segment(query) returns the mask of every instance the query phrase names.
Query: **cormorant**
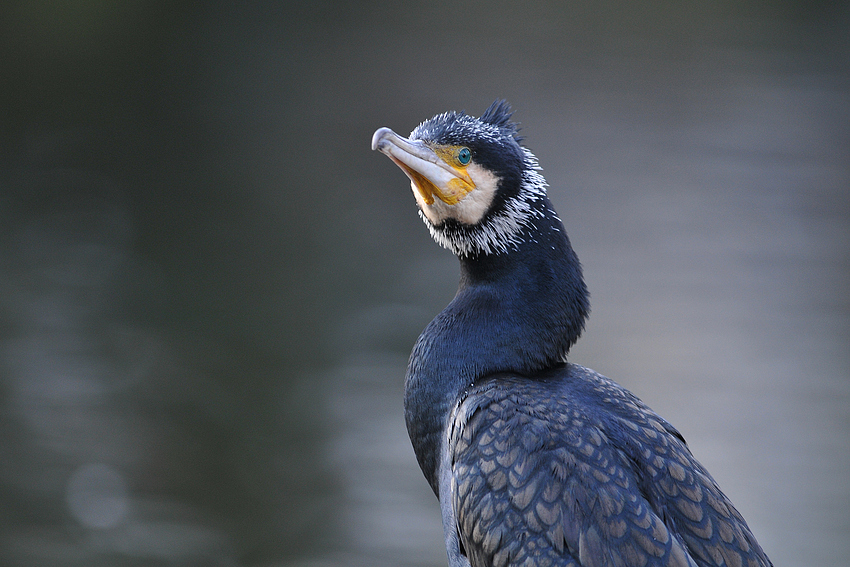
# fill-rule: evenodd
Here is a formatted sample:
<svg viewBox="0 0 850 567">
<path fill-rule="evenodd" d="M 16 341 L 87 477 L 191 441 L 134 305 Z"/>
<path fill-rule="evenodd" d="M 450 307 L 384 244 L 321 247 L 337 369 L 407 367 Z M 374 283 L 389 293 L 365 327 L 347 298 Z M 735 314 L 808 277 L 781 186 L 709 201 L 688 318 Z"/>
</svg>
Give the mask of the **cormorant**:
<svg viewBox="0 0 850 567">
<path fill-rule="evenodd" d="M 536 157 L 523 146 L 508 103 L 496 100 L 479 119 L 461 112 L 442 113 L 420 124 L 407 139 L 384 127 L 375 132 L 371 146 L 387 155 L 410 178 L 419 213 L 435 240 L 456 254 L 462 270 L 456 298 L 424 329 L 411 354 L 405 384 L 405 421 L 421 469 L 440 502 L 449 563 L 452 567 L 555 566 L 772 566 L 744 520 L 707 471 L 692 455 L 681 434 L 630 392 L 597 372 L 565 361 L 567 353 L 582 331 L 589 312 L 589 297 L 578 258 L 549 199 Z"/>
</svg>

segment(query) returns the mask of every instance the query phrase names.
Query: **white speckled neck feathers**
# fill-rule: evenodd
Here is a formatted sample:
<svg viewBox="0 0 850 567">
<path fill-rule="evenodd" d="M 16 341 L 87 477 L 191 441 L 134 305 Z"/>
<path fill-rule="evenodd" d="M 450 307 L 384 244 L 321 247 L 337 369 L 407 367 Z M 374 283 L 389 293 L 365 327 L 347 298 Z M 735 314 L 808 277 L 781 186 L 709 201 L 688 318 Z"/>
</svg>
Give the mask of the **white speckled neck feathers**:
<svg viewBox="0 0 850 567">
<path fill-rule="evenodd" d="M 535 156 L 527 148 L 523 148 L 523 168 L 521 185 L 518 194 L 507 199 L 498 210 L 491 210 L 484 214 L 477 224 L 471 225 L 449 219 L 438 225 L 434 224 L 420 205 L 420 215 L 435 241 L 459 257 L 466 257 L 481 254 L 498 254 L 513 250 L 528 236 L 528 230 L 532 220 L 545 214 L 546 181 L 540 173 L 541 169 Z"/>
</svg>

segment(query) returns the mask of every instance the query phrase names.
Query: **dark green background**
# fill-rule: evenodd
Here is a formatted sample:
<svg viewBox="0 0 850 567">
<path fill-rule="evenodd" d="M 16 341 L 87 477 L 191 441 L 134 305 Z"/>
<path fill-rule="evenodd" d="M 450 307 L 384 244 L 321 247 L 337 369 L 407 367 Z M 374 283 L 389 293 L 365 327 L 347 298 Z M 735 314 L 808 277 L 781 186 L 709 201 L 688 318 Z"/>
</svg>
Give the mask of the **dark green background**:
<svg viewBox="0 0 850 567">
<path fill-rule="evenodd" d="M 590 325 L 571 358 L 621 381 L 677 426 L 744 515 L 776 565 L 838 567 L 850 553 L 850 47 L 850 19 L 844 3 L 778 2 L 463 2 L 241 3 L 58 1 L 4 2 L 0 22 L 0 564 L 14 566 L 188 565 L 433 566 L 445 564 L 438 508 L 418 470 L 402 423 L 401 390 L 407 354 L 418 333 L 455 292 L 457 261 L 431 241 L 417 216 L 407 181 L 388 159 L 369 150 L 370 134 L 381 125 L 405 133 L 436 112 L 457 108 L 479 113 L 498 96 L 509 99 L 551 186 L 550 193 L 583 262 L 594 305 Z"/>
</svg>

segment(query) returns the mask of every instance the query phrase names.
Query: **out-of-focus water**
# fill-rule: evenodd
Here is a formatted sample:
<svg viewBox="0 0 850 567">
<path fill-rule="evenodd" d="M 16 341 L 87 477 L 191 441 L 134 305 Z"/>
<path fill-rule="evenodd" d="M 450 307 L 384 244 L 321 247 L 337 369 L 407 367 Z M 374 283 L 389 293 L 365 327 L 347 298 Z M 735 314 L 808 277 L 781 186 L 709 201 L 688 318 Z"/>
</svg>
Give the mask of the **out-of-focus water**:
<svg viewBox="0 0 850 567">
<path fill-rule="evenodd" d="M 594 305 L 591 321 L 571 358 L 625 384 L 677 427 L 738 507 L 776 565 L 840 566 L 850 554 L 850 105 L 850 22 L 847 9 L 827 3 L 632 6 L 628 3 L 429 3 L 420 7 L 383 1 L 366 3 L 253 4 L 131 3 L 13 3 L 0 8 L 0 459 L 0 564 L 12 566 L 187 565 L 434 566 L 446 564 L 438 508 L 416 465 L 403 424 L 401 394 L 406 357 L 419 331 L 453 297 L 457 261 L 429 240 L 401 171 L 369 148 L 370 135 L 381 125 L 405 132 L 436 112 L 460 108 L 478 114 L 497 96 L 513 101 L 528 144 L 539 156 L 556 205 L 583 262 Z"/>
</svg>

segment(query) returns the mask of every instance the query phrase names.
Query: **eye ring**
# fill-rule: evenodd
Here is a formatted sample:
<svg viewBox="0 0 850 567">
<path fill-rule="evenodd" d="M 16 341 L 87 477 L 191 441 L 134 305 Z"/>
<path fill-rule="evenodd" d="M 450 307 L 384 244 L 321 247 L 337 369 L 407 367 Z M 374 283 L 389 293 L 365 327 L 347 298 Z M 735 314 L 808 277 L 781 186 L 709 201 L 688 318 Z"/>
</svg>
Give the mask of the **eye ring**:
<svg viewBox="0 0 850 567">
<path fill-rule="evenodd" d="M 469 164 L 471 160 L 471 152 L 468 148 L 464 147 L 459 149 L 457 153 L 456 158 L 459 164 L 464 166 Z"/>
</svg>

